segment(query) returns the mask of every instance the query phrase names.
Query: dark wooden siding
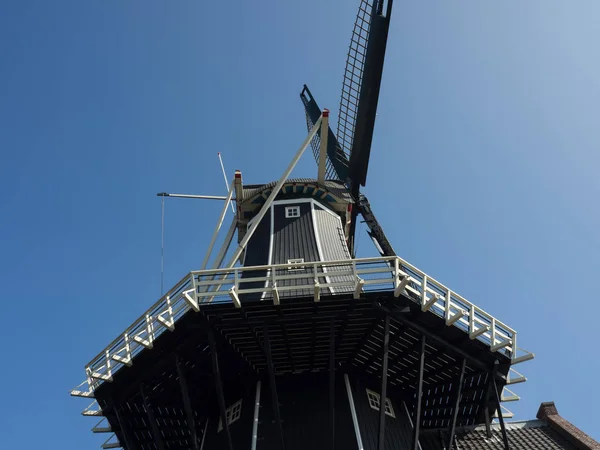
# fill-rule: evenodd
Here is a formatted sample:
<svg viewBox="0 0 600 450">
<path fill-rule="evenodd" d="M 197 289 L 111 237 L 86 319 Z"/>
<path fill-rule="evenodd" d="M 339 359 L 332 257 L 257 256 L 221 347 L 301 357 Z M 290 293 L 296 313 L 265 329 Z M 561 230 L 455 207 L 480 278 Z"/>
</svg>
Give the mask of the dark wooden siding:
<svg viewBox="0 0 600 450">
<path fill-rule="evenodd" d="M 363 445 L 365 450 L 375 450 L 377 446 L 379 419 L 379 412 L 371 408 L 369 404 L 366 389 L 380 393 L 380 386 L 374 385 L 355 376 L 349 375 L 350 383 L 352 387 L 353 398 L 360 428 Z M 385 428 L 385 450 L 402 450 L 410 448 L 412 436 L 412 428 L 402 402 L 388 396 L 390 398 L 395 414 L 395 418 L 386 415 Z"/>
<path fill-rule="evenodd" d="M 270 212 L 264 216 L 255 232 L 247 245 L 244 261 L 244 266 L 256 266 L 269 264 L 269 250 L 271 230 L 270 227 L 271 226 Z M 247 271 L 242 273 L 242 278 L 262 277 L 266 276 L 266 271 Z M 264 287 L 264 283 L 256 282 L 240 283 L 239 289 L 249 289 L 253 288 Z M 241 300 L 260 299 L 261 294 L 245 294 Z"/>
<path fill-rule="evenodd" d="M 271 264 L 287 264 L 288 260 L 302 258 L 306 262 L 319 261 L 320 259 L 315 237 L 311 211 L 311 205 L 308 201 L 303 203 L 276 205 L 274 207 L 273 247 L 272 251 Z M 306 275 L 308 277 L 278 282 L 280 286 L 313 285 L 312 276 Z M 285 218 L 285 208 L 290 206 L 300 206 L 300 216 L 296 218 Z M 307 270 L 296 270 L 292 272 L 286 269 L 277 271 L 279 275 L 293 274 L 298 275 L 311 273 Z M 301 292 L 292 290 L 282 292 L 280 297 L 288 297 L 302 295 L 306 295 L 307 291 Z"/>
<path fill-rule="evenodd" d="M 226 405 L 226 409 L 242 398 L 242 404 L 241 417 L 230 426 L 230 432 L 234 449 L 251 449 L 252 428 L 254 417 L 254 410 L 256 387 L 256 382 L 240 383 L 233 383 L 229 382 L 224 386 Z M 215 399 L 209 421 L 207 432 L 207 436 L 205 440 L 204 449 L 228 449 L 224 430 L 218 431 L 218 427 L 220 416 L 218 405 Z"/>
<path fill-rule="evenodd" d="M 330 448 L 331 431 L 329 411 L 329 389 L 328 372 L 311 373 L 307 372 L 302 374 L 283 376 L 276 378 L 277 389 L 283 426 L 286 450 L 313 450 Z M 342 374 L 337 373 L 336 377 L 335 396 L 335 450 L 357 450 L 357 444 L 344 381 Z M 267 379 L 262 384 L 261 404 L 259 421 L 257 450 L 279 449 L 279 436 L 272 412 L 270 388 Z"/>
</svg>

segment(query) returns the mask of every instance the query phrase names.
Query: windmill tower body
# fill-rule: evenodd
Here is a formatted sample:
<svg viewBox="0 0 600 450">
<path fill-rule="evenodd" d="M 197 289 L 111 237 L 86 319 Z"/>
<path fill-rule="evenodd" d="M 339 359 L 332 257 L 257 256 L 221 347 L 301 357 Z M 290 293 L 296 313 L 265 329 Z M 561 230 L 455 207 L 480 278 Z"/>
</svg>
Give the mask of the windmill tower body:
<svg viewBox="0 0 600 450">
<path fill-rule="evenodd" d="M 280 180 L 264 185 L 244 185 L 240 171 L 235 174 L 227 201 L 235 195 L 236 213 L 214 267 L 190 272 L 86 365 L 86 381 L 71 394 L 95 400 L 83 415 L 103 417 L 93 431 L 111 436 L 102 448 L 151 449 L 417 449 L 423 433 L 444 429 L 450 449 L 456 427 L 485 424 L 489 428 L 496 414 L 506 437 L 500 402 L 519 399 L 504 386 L 526 380 L 511 367 L 534 356 L 517 350 L 517 332 L 395 254 L 359 187 L 365 184 L 392 2 L 362 0 L 348 59 L 337 134 L 328 127 L 328 111 L 321 111 L 306 85 L 301 93 L 310 135 Z M 354 232 L 360 213 L 381 255 L 376 258 L 354 258 Z M 319 167 L 317 179 L 288 179 L 291 168 L 310 144 Z M 237 247 L 229 264 L 223 262 L 237 230 Z"/>
</svg>

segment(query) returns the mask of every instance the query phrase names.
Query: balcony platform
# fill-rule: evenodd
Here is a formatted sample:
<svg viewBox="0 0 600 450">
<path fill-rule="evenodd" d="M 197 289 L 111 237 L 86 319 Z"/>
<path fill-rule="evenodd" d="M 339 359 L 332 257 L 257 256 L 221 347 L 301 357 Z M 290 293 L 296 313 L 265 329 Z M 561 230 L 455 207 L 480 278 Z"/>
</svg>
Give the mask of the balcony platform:
<svg viewBox="0 0 600 450">
<path fill-rule="evenodd" d="M 242 379 L 258 379 L 266 373 L 270 357 L 276 376 L 328 371 L 333 338 L 336 371 L 361 376 L 380 384 L 384 317 L 390 315 L 390 332 L 388 374 L 388 393 L 412 406 L 419 374 L 420 338 L 426 336 L 421 428 L 440 428 L 449 426 L 453 411 L 451 392 L 465 360 L 464 387 L 456 425 L 465 426 L 483 423 L 486 409 L 493 413 L 493 406 L 487 393 L 494 361 L 498 361 L 497 382 L 501 387 L 526 380 L 510 366 L 532 357 L 529 353 L 517 354 L 515 331 L 398 257 L 298 264 L 298 267 L 272 266 L 226 269 L 190 273 L 86 366 L 87 386 L 73 390 L 72 395 L 95 398 L 98 403 L 83 414 L 106 416 L 110 425 L 126 422 L 140 440 L 153 438 L 143 401 L 162 406 L 154 421 L 166 438 L 183 439 L 178 445 L 186 446 L 186 406 L 182 396 L 179 375 L 182 369 L 194 383 L 189 396 L 197 418 L 197 428 L 201 430 L 207 403 L 214 402 L 209 334 L 216 338 L 223 383 L 230 384 Z M 260 279 L 249 279 L 265 286 L 244 290 L 244 271 L 268 273 Z M 264 350 L 265 331 L 271 340 L 269 355 Z M 513 395 L 503 395 L 505 401 L 519 399 Z M 293 285 L 282 281 L 296 280 Z"/>
</svg>

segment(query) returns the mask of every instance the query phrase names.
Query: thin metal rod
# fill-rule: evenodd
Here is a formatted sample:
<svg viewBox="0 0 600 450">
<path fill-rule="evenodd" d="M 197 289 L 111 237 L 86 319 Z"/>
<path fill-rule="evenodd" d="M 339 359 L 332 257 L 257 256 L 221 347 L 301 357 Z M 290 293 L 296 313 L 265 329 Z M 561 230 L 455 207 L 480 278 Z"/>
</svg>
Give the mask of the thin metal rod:
<svg viewBox="0 0 600 450">
<path fill-rule="evenodd" d="M 379 413 L 378 450 L 385 450 L 385 418 L 387 394 L 388 357 L 389 351 L 389 340 L 390 316 L 386 313 L 384 321 L 384 329 L 382 351 L 382 366 L 380 398 Z"/>
<path fill-rule="evenodd" d="M 456 395 L 453 414 L 448 441 L 446 448 L 449 450 L 451 450 L 453 444 L 456 425 L 460 402 L 462 397 L 463 384 L 466 365 L 466 360 L 463 358 L 461 366 L 461 370 L 456 388 Z"/>
<path fill-rule="evenodd" d="M 495 400 L 498 416 L 500 423 L 502 436 L 505 450 L 510 450 L 510 448 L 507 434 L 503 416 L 501 406 L 501 402 L 500 395 L 495 378 L 495 376 L 492 376 L 492 380 L 495 397 Z M 497 372 L 499 362 L 496 360 L 494 364 L 493 375 Z"/>
<path fill-rule="evenodd" d="M 161 259 L 161 277 L 160 281 L 161 289 L 161 298 L 164 294 L 164 232 L 165 228 L 164 223 L 165 210 L 164 205 L 164 197 L 162 197 L 161 202 Z"/>
<path fill-rule="evenodd" d="M 190 433 L 192 437 L 193 447 L 194 450 L 199 450 L 198 444 L 197 433 L 193 413 L 189 391 L 186 378 L 180 363 L 179 357 L 175 354 L 175 363 L 177 371 L 182 398 L 186 415 L 187 423 Z"/>
<path fill-rule="evenodd" d="M 194 199 L 198 199 L 221 200 L 225 200 L 228 198 L 225 196 L 216 196 L 204 195 L 182 194 L 162 193 L 158 193 L 157 196 L 164 197 L 188 198 Z"/>
<path fill-rule="evenodd" d="M 320 124 L 322 120 L 322 115 L 316 122 L 289 165 L 261 208 L 254 221 L 237 248 L 226 267 L 228 268 L 233 267 L 252 236 L 277 195 L 278 195 L 282 186 L 287 179 L 302 155 L 319 129 Z"/>
<path fill-rule="evenodd" d="M 224 204 L 216 227 L 214 231 L 206 254 L 201 266 L 201 270 L 205 269 L 211 254 L 217 237 L 224 220 L 225 216 L 227 212 L 228 204 L 233 194 L 234 187 L 233 182 L 228 192 L 227 200 Z"/>
<path fill-rule="evenodd" d="M 259 419 L 260 403 L 261 387 L 261 380 L 257 381 L 255 402 L 254 417 L 252 433 L 251 450 L 256 450 L 257 446 L 258 431 Z"/>
<path fill-rule="evenodd" d="M 332 450 L 335 450 L 335 323 L 333 318 L 330 323 L 330 344 L 329 367 L 329 397 L 331 432 L 331 446 Z"/>
<path fill-rule="evenodd" d="M 142 383 L 140 386 L 140 395 L 142 398 L 143 406 L 151 426 L 154 442 L 159 450 L 165 450 L 164 442 L 153 411 L 149 403 L 144 391 Z"/>
<path fill-rule="evenodd" d="M 357 417 L 356 410 L 353 399 L 352 390 L 349 379 L 348 375 L 344 373 L 344 377 L 346 388 L 347 394 L 350 406 L 351 413 L 357 442 L 358 450 L 364 450 L 364 447 L 362 443 L 362 439 L 359 426 Z"/>
<path fill-rule="evenodd" d="M 209 330 L 208 335 L 209 344 L 211 353 L 212 367 L 218 403 L 222 425 L 225 435 L 228 450 L 233 450 L 233 448 L 230 431 L 226 415 L 226 409 L 223 388 L 221 380 L 218 359 L 217 350 L 213 332 Z"/>
<path fill-rule="evenodd" d="M 227 190 L 229 191 L 230 188 L 228 182 L 225 169 L 224 170 L 224 165 L 222 159 L 221 154 L 222 153 L 218 152 L 218 155 L 224 178 L 226 185 Z M 227 202 L 231 205 L 232 212 L 235 214 L 235 209 L 232 201 Z"/>
<path fill-rule="evenodd" d="M 417 389 L 417 401 L 413 431 L 412 446 L 413 450 L 418 450 L 420 429 L 421 416 L 422 394 L 422 389 L 424 372 L 425 354 L 426 342 L 426 338 L 424 334 L 421 335 L 420 356 L 419 373 Z"/>
<path fill-rule="evenodd" d="M 271 394 L 272 406 L 274 417 L 279 431 L 280 445 L 281 450 L 285 450 L 285 442 L 279 408 L 279 403 L 275 380 L 274 370 L 271 352 L 270 342 L 268 332 L 268 327 L 265 323 L 263 327 L 264 346 L 264 350 L 267 360 L 267 364 Z"/>
</svg>

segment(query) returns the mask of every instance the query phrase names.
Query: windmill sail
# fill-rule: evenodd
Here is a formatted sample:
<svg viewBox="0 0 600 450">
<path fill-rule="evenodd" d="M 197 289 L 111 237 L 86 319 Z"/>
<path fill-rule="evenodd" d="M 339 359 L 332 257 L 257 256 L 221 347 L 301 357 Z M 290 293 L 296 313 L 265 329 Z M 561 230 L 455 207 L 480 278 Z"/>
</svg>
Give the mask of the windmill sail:
<svg viewBox="0 0 600 450">
<path fill-rule="evenodd" d="M 363 0 L 360 7 L 352 38 L 346 69 L 342 91 L 341 110 L 339 118 L 338 136 L 345 150 L 350 144 L 349 165 L 349 177 L 352 181 L 352 194 L 357 195 L 359 185 L 365 185 L 382 75 L 392 6 L 392 0 L 374 0 L 370 3 L 371 11 L 368 29 L 365 34 L 367 4 L 370 2 Z M 353 129 L 353 134 L 347 135 L 349 129 Z"/>
<path fill-rule="evenodd" d="M 348 51 L 341 95 L 337 128 L 337 135 L 341 147 L 347 159 L 349 160 L 352 149 L 360 95 L 362 85 L 365 59 L 367 52 L 371 19 L 371 15 L 373 7 L 373 0 L 361 0 L 352 35 L 350 46 Z"/>
<path fill-rule="evenodd" d="M 327 146 L 326 173 L 326 178 L 333 180 L 337 179 L 345 182 L 348 175 L 348 158 L 339 145 L 331 128 L 329 128 Z M 300 96 L 305 108 L 307 128 L 309 131 L 321 115 L 321 110 L 318 105 L 307 86 L 305 84 Z M 311 142 L 311 146 L 315 159 L 318 165 L 320 150 L 320 130 Z"/>
<path fill-rule="evenodd" d="M 384 60 L 392 6 L 392 0 L 361 0 L 350 43 L 343 80 L 336 136 L 330 130 L 328 139 L 326 174 L 329 179 L 339 179 L 345 182 L 355 198 L 358 199 L 359 185 L 365 185 L 372 138 Z M 308 129 L 319 118 L 320 110 L 316 102 L 305 84 L 301 96 L 305 109 Z M 317 135 L 311 144 L 317 163 L 320 149 L 320 139 Z"/>
</svg>

